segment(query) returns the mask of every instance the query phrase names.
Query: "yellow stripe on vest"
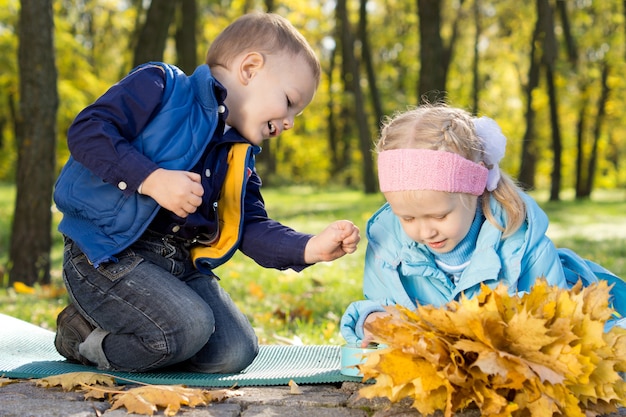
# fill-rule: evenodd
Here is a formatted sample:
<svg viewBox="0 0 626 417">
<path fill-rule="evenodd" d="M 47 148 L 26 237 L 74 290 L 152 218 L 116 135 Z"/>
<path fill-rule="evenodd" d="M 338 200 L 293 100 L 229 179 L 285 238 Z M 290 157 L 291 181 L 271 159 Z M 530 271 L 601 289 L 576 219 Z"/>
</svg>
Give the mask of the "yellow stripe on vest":
<svg viewBox="0 0 626 417">
<path fill-rule="evenodd" d="M 197 261 L 204 257 L 210 264 L 212 260 L 218 260 L 233 251 L 240 239 L 241 223 L 243 219 L 243 189 L 248 175 L 247 156 L 250 145 L 243 143 L 234 143 L 229 151 L 227 159 L 228 169 L 218 202 L 219 232 L 218 240 L 209 246 L 199 245 L 191 248 L 191 257 L 198 268 Z"/>
</svg>

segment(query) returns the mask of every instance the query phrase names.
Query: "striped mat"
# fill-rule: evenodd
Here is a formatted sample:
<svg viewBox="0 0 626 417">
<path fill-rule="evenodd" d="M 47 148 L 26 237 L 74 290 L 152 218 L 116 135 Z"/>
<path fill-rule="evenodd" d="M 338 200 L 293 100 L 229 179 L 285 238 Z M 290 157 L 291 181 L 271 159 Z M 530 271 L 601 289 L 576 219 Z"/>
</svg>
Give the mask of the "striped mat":
<svg viewBox="0 0 626 417">
<path fill-rule="evenodd" d="M 346 381 L 361 381 L 361 378 L 342 375 L 340 371 L 340 346 L 324 345 L 301 346 L 261 345 L 259 354 L 252 364 L 240 373 L 234 374 L 208 374 L 172 371 L 139 373 L 105 372 L 119 378 L 118 383 L 125 383 L 124 379 L 151 384 L 181 384 L 189 386 L 214 387 L 286 385 L 290 380 L 300 384 L 336 383 Z M 70 363 L 57 353 L 54 347 L 54 332 L 39 327 L 6 315 L 0 314 L 0 375 L 9 378 L 40 378 L 64 373 L 81 371 L 102 372 L 93 367 Z"/>
</svg>

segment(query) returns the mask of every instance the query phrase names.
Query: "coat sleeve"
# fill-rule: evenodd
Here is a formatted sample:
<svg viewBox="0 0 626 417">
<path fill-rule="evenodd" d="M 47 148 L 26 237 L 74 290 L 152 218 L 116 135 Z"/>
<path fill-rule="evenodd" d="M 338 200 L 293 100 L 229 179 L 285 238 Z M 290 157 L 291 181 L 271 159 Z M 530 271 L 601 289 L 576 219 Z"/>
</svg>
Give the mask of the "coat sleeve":
<svg viewBox="0 0 626 417">
<path fill-rule="evenodd" d="M 365 300 L 356 301 L 350 304 L 342 317 L 340 327 L 341 334 L 348 343 L 355 344 L 360 344 L 364 336 L 364 330 L 363 326 L 368 315 L 372 313 L 385 311 L 384 307 L 399 304 L 415 310 L 416 306 L 411 300 L 402 286 L 396 268 L 386 262 L 376 255 L 374 244 L 370 241 L 367 247 L 365 261 L 363 288 Z"/>
<path fill-rule="evenodd" d="M 268 217 L 260 190 L 261 184 L 260 178 L 253 171 L 247 185 L 245 200 L 245 225 L 240 247 L 242 252 L 263 267 L 282 270 L 290 268 L 296 271 L 300 271 L 309 266 L 304 260 L 304 251 L 307 243 L 313 235 L 299 232 Z"/>
<path fill-rule="evenodd" d="M 158 167 L 157 165 L 139 152 L 130 142 L 144 129 L 160 106 L 164 89 L 164 78 L 162 70 L 157 67 L 146 67 L 127 76 L 113 86 L 93 103 L 79 113 L 68 130 L 68 147 L 76 160 L 106 182 L 114 184 L 124 181 L 129 187 L 122 191 L 128 195 L 132 194 L 143 180 Z"/>
</svg>

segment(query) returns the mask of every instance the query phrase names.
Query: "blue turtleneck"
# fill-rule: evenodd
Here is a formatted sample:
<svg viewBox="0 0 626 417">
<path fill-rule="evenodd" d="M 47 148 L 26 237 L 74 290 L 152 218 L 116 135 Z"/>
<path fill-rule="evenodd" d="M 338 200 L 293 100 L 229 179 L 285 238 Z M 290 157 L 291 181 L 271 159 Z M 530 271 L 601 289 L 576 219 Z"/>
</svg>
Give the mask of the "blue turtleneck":
<svg viewBox="0 0 626 417">
<path fill-rule="evenodd" d="M 429 249 L 432 254 L 437 265 L 456 285 L 459 280 L 461 275 L 469 263 L 472 255 L 475 249 L 478 235 L 485 218 L 482 212 L 481 206 L 479 201 L 473 222 L 468 232 L 461 242 L 451 251 L 446 253 L 439 253 Z"/>
</svg>

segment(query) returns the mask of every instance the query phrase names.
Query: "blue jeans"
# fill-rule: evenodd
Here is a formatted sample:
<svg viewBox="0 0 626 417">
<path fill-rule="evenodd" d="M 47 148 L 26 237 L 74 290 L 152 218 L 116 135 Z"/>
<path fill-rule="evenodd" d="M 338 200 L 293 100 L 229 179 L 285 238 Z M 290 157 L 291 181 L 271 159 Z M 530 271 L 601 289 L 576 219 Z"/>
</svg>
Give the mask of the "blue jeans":
<svg viewBox="0 0 626 417">
<path fill-rule="evenodd" d="M 228 294 L 222 289 L 216 276 L 201 273 L 193 268 L 187 244 L 148 231 L 130 247 L 117 255 L 118 262 L 106 263 L 95 269 L 73 241 L 66 238 L 63 271 L 64 280 L 72 301 L 80 312 L 98 328 L 80 346 L 91 353 L 91 357 L 85 355 L 103 369 L 138 372 L 175 365 L 177 370 L 188 370 L 209 373 L 230 373 L 239 372 L 250 364 L 258 353 L 258 343 L 254 331 L 246 317 L 236 306 Z M 99 332 L 100 337 L 90 337 Z"/>
</svg>

